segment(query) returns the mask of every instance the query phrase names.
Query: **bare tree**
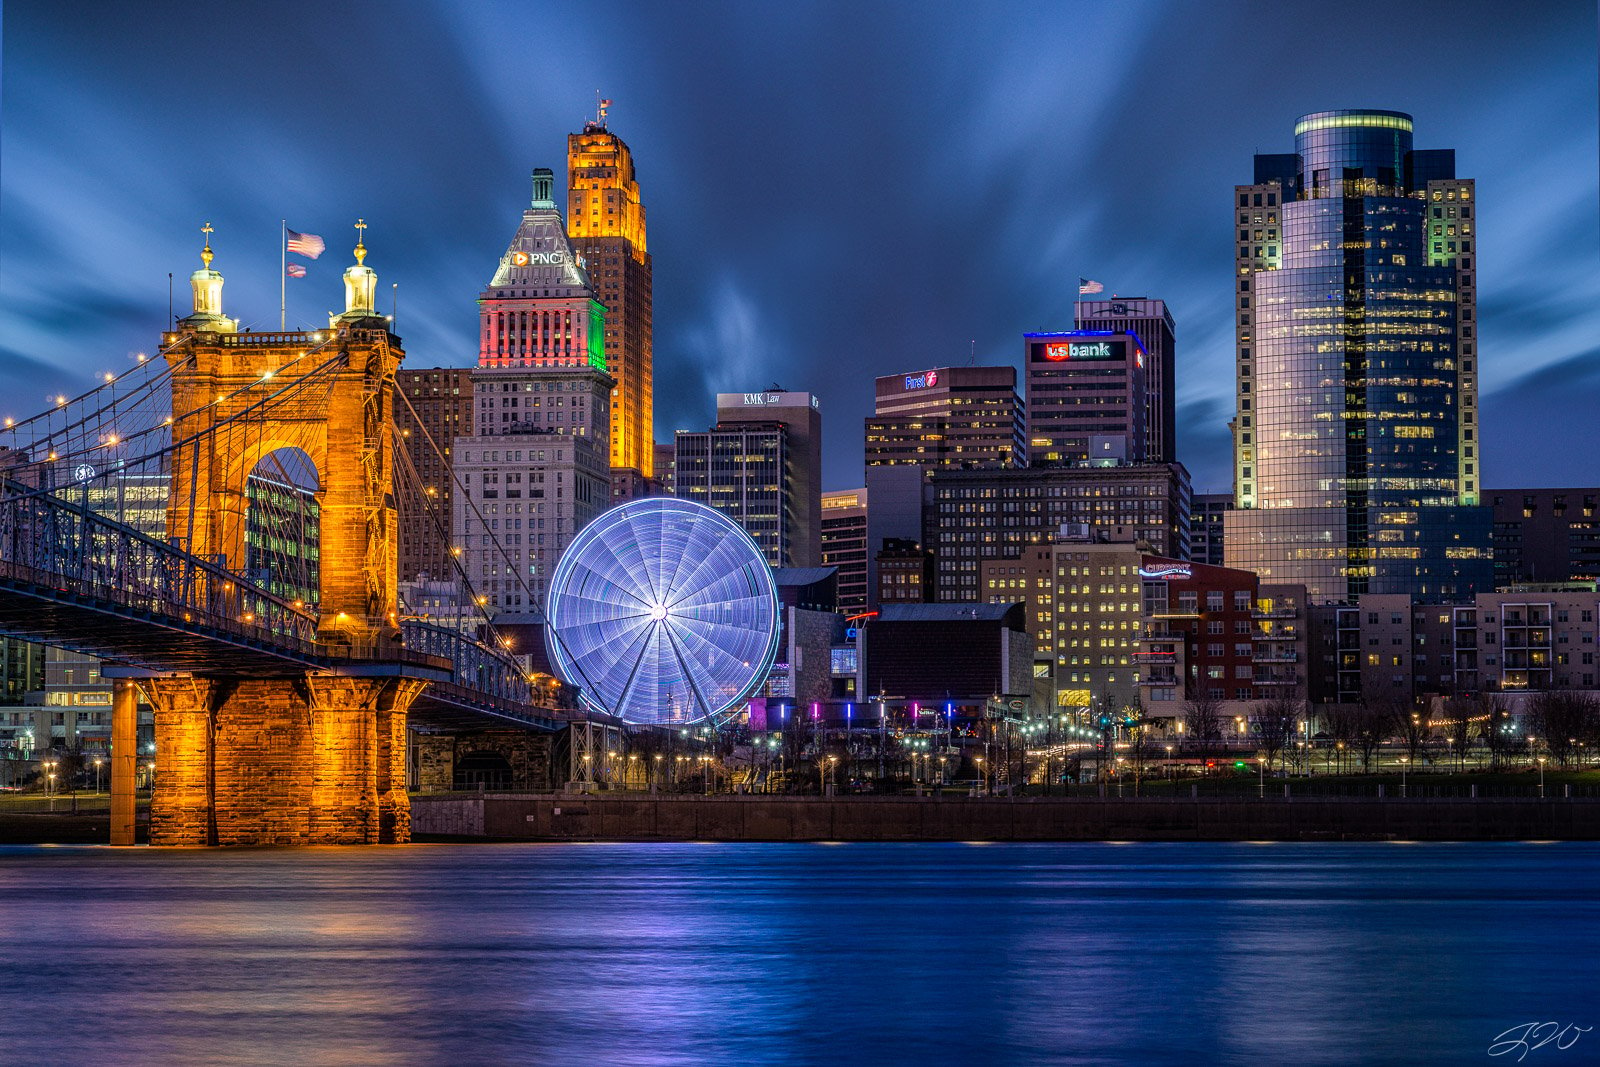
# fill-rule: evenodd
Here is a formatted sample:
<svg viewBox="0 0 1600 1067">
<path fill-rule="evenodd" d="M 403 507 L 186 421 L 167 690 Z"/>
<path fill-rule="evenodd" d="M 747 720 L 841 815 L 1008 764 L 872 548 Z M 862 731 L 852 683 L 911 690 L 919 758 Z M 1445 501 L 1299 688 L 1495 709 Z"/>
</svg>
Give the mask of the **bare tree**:
<svg viewBox="0 0 1600 1067">
<path fill-rule="evenodd" d="M 1357 732 L 1357 726 L 1359 719 L 1358 706 L 1344 703 L 1326 705 L 1323 715 L 1325 729 L 1335 744 L 1341 762 L 1340 771 L 1344 770 L 1344 753 L 1352 750 Z"/>
<path fill-rule="evenodd" d="M 1463 772 L 1475 733 L 1473 720 L 1477 709 L 1475 701 L 1465 696 L 1457 695 L 1451 697 L 1445 704 L 1447 718 L 1445 732 L 1451 751 L 1457 756 L 1458 770 Z"/>
<path fill-rule="evenodd" d="M 1413 706 L 1408 708 L 1396 702 L 1392 706 L 1393 727 L 1406 747 L 1408 761 L 1416 768 L 1428 753 L 1428 747 L 1432 736 L 1427 713 L 1425 707 Z"/>
<path fill-rule="evenodd" d="M 1596 719 L 1600 717 L 1600 703 L 1589 693 L 1555 690 L 1538 693 L 1528 703 L 1529 724 L 1548 752 L 1564 766 L 1569 765 L 1580 738 L 1587 738 L 1594 732 Z"/>
<path fill-rule="evenodd" d="M 1221 701 L 1206 695 L 1197 695 L 1184 702 L 1184 724 L 1186 729 L 1197 743 L 1203 744 L 1220 739 L 1222 722 Z"/>
<path fill-rule="evenodd" d="M 1274 760 L 1279 757 L 1293 730 L 1293 725 L 1301 710 L 1299 701 L 1287 698 L 1278 698 L 1259 702 L 1256 707 L 1257 732 L 1266 765 L 1270 769 Z"/>
<path fill-rule="evenodd" d="M 1394 700 L 1385 696 L 1364 696 L 1361 703 L 1356 707 L 1356 718 L 1354 726 L 1354 743 L 1361 754 L 1363 773 L 1371 773 L 1373 758 L 1382 744 L 1395 734 L 1402 713 Z"/>
<path fill-rule="evenodd" d="M 1481 692 L 1474 698 L 1476 715 L 1484 717 L 1480 720 L 1480 734 L 1489 753 L 1491 770 L 1499 770 L 1512 744 L 1512 738 L 1508 730 L 1510 714 L 1503 697 L 1497 693 Z"/>
</svg>

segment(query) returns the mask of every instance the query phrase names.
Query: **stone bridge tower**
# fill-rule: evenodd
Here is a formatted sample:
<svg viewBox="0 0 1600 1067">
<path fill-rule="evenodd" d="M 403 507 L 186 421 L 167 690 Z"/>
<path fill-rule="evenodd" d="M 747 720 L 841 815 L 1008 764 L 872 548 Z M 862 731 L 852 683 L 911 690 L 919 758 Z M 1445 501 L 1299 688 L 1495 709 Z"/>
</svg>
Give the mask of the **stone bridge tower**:
<svg viewBox="0 0 1600 1067">
<path fill-rule="evenodd" d="M 345 271 L 345 311 L 331 315 L 327 332 L 244 333 L 221 310 L 222 275 L 213 270 L 208 238 L 201 269 L 193 274 L 194 309 L 164 341 L 174 395 L 168 533 L 173 542 L 238 574 L 245 571 L 249 476 L 263 457 L 283 448 L 300 448 L 316 470 L 320 520 L 319 600 L 315 605 L 316 653 L 331 657 L 332 668 L 300 671 L 289 665 L 276 677 L 187 676 L 143 679 L 139 683 L 156 709 L 157 783 L 151 810 L 152 844 L 284 844 L 401 842 L 409 837 L 405 742 L 407 708 L 426 685 L 384 660 L 397 661 L 396 520 L 392 491 L 392 388 L 403 351 L 375 306 L 376 278 L 359 238 L 353 266 Z"/>
</svg>

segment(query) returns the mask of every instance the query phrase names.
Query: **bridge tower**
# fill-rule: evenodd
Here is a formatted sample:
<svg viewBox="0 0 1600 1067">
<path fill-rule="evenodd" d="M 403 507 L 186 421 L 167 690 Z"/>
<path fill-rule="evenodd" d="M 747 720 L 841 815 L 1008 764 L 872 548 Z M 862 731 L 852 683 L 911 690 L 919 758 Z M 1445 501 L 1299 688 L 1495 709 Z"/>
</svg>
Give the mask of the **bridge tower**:
<svg viewBox="0 0 1600 1067">
<path fill-rule="evenodd" d="M 396 583 L 396 517 L 392 492 L 392 387 L 404 351 L 375 306 L 376 273 L 363 263 L 368 250 L 359 236 L 353 265 L 344 272 L 345 311 L 331 314 L 328 331 L 245 333 L 222 312 L 222 275 L 213 269 L 208 236 L 201 269 L 191 275 L 195 309 L 164 340 L 172 381 L 173 445 L 167 528 L 170 541 L 237 574 L 246 571 L 247 480 L 261 459 L 283 448 L 301 449 L 315 468 L 320 509 L 319 598 L 304 608 L 316 614 L 317 649 L 333 666 L 267 677 L 175 676 L 140 681 L 155 710 L 159 773 L 151 810 L 151 843 L 176 845 L 404 842 L 409 836 L 405 741 L 407 708 L 426 685 L 392 663 L 400 647 Z"/>
</svg>

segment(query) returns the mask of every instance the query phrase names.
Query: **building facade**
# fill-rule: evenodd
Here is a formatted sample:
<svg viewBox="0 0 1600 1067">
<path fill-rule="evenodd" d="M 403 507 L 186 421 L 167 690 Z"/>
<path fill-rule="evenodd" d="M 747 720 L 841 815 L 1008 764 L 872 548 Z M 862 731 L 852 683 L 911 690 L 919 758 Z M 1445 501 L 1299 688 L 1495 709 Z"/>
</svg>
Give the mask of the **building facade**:
<svg viewBox="0 0 1600 1067">
<path fill-rule="evenodd" d="M 1190 558 L 1195 562 L 1216 566 L 1225 565 L 1225 539 L 1224 514 L 1233 509 L 1233 496 L 1229 493 L 1211 494 L 1196 494 L 1192 496 L 1189 528 L 1190 538 Z"/>
<path fill-rule="evenodd" d="M 454 486 L 451 457 L 455 438 L 473 435 L 472 368 L 403 368 L 396 372 L 395 422 L 404 448 L 396 450 L 396 505 L 399 525 L 397 543 L 398 574 L 401 582 L 417 581 L 424 574 L 437 581 L 454 576 L 449 540 L 450 518 L 453 512 Z"/>
<path fill-rule="evenodd" d="M 1027 378 L 1026 420 L 1030 463 L 1036 466 L 1061 465 L 1087 461 L 1145 462 L 1147 455 L 1147 414 L 1151 406 L 1146 373 L 1148 355 L 1139 336 L 1129 331 L 1091 331 L 1025 334 L 1025 362 Z"/>
<path fill-rule="evenodd" d="M 811 393 L 780 391 L 717 395 L 717 425 L 704 432 L 679 431 L 675 438 L 674 495 L 710 506 L 729 516 L 749 533 L 775 567 L 812 567 L 821 565 L 821 418 L 818 402 Z"/>
<path fill-rule="evenodd" d="M 1493 510 L 1493 543 L 1496 587 L 1532 583 L 1579 582 L 1600 580 L 1600 520 L 1596 514 L 1600 488 L 1570 488 L 1562 489 L 1486 489 L 1485 501 Z"/>
<path fill-rule="evenodd" d="M 607 310 L 603 349 L 606 371 L 617 381 L 610 410 L 612 467 L 635 470 L 647 479 L 654 474 L 653 378 L 653 266 L 647 243 L 646 217 L 631 153 L 625 142 L 608 130 L 603 113 L 568 139 L 568 234 L 574 252 L 585 260 L 598 297 Z"/>
<path fill-rule="evenodd" d="M 1438 601 L 1469 598 L 1492 583 L 1489 512 L 1479 506 L 1478 359 L 1474 182 L 1456 176 L 1453 151 L 1414 150 L 1411 116 L 1391 111 L 1332 111 L 1305 115 L 1296 125 L 1294 154 L 1256 156 L 1254 181 L 1234 189 L 1237 384 L 1234 433 L 1236 510 L 1227 516 L 1227 563 L 1258 572 L 1264 581 L 1304 584 L 1318 602 L 1351 602 L 1368 593 L 1400 593 Z"/>
<path fill-rule="evenodd" d="M 1188 554 L 1189 476 L 1182 464 L 1148 464 L 1142 465 L 1051 467 L 1006 471 L 939 471 L 931 475 L 922 544 L 935 554 L 937 599 L 943 601 L 981 600 L 981 563 L 986 560 L 1019 558 L 1028 547 L 1053 543 L 1066 528 L 1081 527 L 1084 537 L 1103 536 L 1122 541 L 1145 541 L 1156 554 L 1180 558 Z"/>
<path fill-rule="evenodd" d="M 556 561 L 577 532 L 610 504 L 610 409 L 615 380 L 606 372 L 602 343 L 605 315 L 582 262 L 574 255 L 552 196 L 550 170 L 534 171 L 534 198 L 480 302 L 480 364 L 472 373 L 471 435 L 455 437 L 451 459 L 457 490 L 452 499 L 451 554 L 459 552 L 471 596 L 492 614 L 511 623 L 538 619 Z"/>
<path fill-rule="evenodd" d="M 866 489 L 823 492 L 821 500 L 821 545 L 822 565 L 836 569 L 838 609 L 848 617 L 866 611 L 870 599 L 868 586 L 867 497 Z"/>
<path fill-rule="evenodd" d="M 1147 405 L 1144 419 L 1146 430 L 1145 458 L 1152 462 L 1172 462 L 1177 461 L 1175 401 L 1175 322 L 1164 300 L 1141 297 L 1114 297 L 1110 299 L 1079 300 L 1076 304 L 1074 327 L 1080 331 L 1131 332 L 1140 338 L 1147 354 L 1145 368 Z"/>
<path fill-rule="evenodd" d="M 1011 468 L 1026 465 L 1022 401 L 1017 393 L 1014 367 L 948 367 L 924 369 L 875 379 L 875 411 L 865 422 L 865 461 L 867 465 L 916 465 L 925 469 Z"/>
</svg>

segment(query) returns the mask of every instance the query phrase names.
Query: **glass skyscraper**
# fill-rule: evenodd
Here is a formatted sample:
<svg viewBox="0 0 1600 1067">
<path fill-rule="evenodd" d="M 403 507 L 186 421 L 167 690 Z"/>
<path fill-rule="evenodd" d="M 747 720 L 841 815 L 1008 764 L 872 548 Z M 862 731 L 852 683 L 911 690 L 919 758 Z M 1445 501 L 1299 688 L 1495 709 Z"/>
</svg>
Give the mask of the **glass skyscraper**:
<svg viewBox="0 0 1600 1067">
<path fill-rule="evenodd" d="M 1298 120 L 1294 154 L 1256 156 L 1254 182 L 1235 188 L 1237 389 L 1234 437 L 1236 509 L 1225 516 L 1227 565 L 1257 571 L 1265 583 L 1304 583 L 1313 601 L 1350 603 L 1366 593 L 1402 593 L 1426 600 L 1455 600 L 1492 588 L 1491 512 L 1478 506 L 1480 447 L 1477 419 L 1476 253 L 1474 182 L 1456 176 L 1453 150 L 1413 150 L 1411 117 L 1397 111 L 1364 110 L 1317 112 Z"/>
</svg>

